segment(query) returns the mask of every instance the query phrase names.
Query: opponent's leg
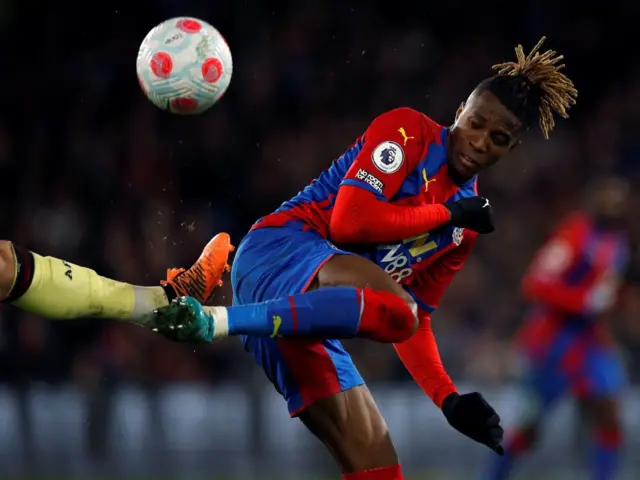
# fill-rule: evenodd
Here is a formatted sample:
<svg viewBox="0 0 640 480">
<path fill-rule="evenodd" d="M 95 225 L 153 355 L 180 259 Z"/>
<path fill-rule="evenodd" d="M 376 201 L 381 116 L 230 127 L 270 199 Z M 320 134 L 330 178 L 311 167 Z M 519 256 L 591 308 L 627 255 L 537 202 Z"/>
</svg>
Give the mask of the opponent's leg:
<svg viewBox="0 0 640 480">
<path fill-rule="evenodd" d="M 623 438 L 617 397 L 591 397 L 582 400 L 582 405 L 587 415 L 592 436 L 592 447 L 589 457 L 591 465 L 591 472 L 593 480 L 608 480 L 614 478 L 619 462 Z"/>
<path fill-rule="evenodd" d="M 7 241 L 1 241 L 0 246 L 0 286 L 1 300 L 31 313 L 52 319 L 69 319 L 83 317 L 101 317 L 125 320 L 140 320 L 155 308 L 169 303 L 162 287 L 136 287 L 99 276 L 95 271 L 52 257 L 44 257 L 18 247 Z"/>
<path fill-rule="evenodd" d="M 150 314 L 156 308 L 167 305 L 172 297 L 186 293 L 200 297 L 203 301 L 219 283 L 225 267 L 230 245 L 228 235 L 222 233 L 209 243 L 196 263 L 188 270 L 170 270 L 170 279 L 164 286 L 150 287 L 140 287 L 102 277 L 93 270 L 52 257 L 43 257 L 16 246 L 8 241 L 0 241 L 0 301 L 12 304 L 28 312 L 52 319 L 67 319 L 85 317 L 111 318 L 145 324 L 154 317 Z"/>
</svg>

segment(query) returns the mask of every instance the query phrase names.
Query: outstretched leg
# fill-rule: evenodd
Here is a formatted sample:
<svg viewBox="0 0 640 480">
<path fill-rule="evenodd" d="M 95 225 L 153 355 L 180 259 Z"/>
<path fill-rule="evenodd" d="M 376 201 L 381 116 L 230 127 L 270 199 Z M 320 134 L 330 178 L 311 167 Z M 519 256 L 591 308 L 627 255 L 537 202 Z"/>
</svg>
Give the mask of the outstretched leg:
<svg viewBox="0 0 640 480">
<path fill-rule="evenodd" d="M 209 243 L 196 263 L 188 270 L 169 270 L 170 279 L 163 286 L 139 287 L 100 276 L 93 270 L 52 257 L 44 257 L 14 245 L 8 241 L 0 241 L 0 301 L 12 304 L 25 311 L 51 319 L 69 319 L 85 317 L 112 318 L 144 325 L 153 319 L 152 313 L 154 309 L 168 305 L 169 301 L 177 295 L 192 295 L 204 302 L 218 284 L 225 269 L 230 247 L 228 234 L 219 234 Z"/>
<path fill-rule="evenodd" d="M 180 298 L 169 306 L 158 310 L 155 322 L 160 332 L 180 341 L 210 341 L 232 335 L 286 336 L 296 336 L 322 338 L 347 338 L 360 337 L 386 343 L 403 342 L 412 336 L 417 327 L 417 306 L 412 298 L 381 269 L 370 261 L 354 255 L 336 255 L 323 265 L 312 285 L 318 289 L 261 302 L 227 307 L 206 307 L 189 297 Z"/>
<path fill-rule="evenodd" d="M 168 306 L 159 309 L 154 322 L 157 326 L 156 330 L 179 341 L 202 341 L 209 342 L 232 335 L 254 335 L 276 337 L 290 337 L 294 336 L 339 339 L 359 337 L 385 343 L 406 341 L 416 330 L 417 313 L 398 296 L 387 292 L 351 287 L 330 287 L 303 294 L 296 294 L 284 298 L 252 304 L 227 307 L 206 307 L 191 297 L 181 297 Z"/>
</svg>

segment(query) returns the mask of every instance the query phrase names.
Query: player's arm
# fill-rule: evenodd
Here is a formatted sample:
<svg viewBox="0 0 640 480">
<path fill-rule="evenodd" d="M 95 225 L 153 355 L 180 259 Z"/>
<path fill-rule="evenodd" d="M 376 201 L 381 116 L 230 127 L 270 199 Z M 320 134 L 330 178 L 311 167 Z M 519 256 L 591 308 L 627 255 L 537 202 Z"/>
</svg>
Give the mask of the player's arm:
<svg viewBox="0 0 640 480">
<path fill-rule="evenodd" d="M 522 280 L 521 289 L 524 296 L 528 301 L 544 303 L 556 309 L 561 310 L 569 314 L 597 313 L 614 303 L 617 289 L 609 282 L 600 282 L 593 288 L 572 285 L 565 280 L 566 274 L 574 264 L 580 252 L 581 236 L 580 226 L 572 218 L 561 225 L 556 234 L 547 241 L 537 253 Z"/>
<path fill-rule="evenodd" d="M 400 206 L 391 204 L 387 201 L 395 195 L 408 175 L 426 155 L 429 144 L 435 140 L 435 129 L 430 120 L 422 114 L 409 108 L 400 108 L 384 113 L 375 119 L 364 134 L 362 147 L 342 182 L 337 195 L 330 225 L 330 235 L 336 243 L 382 243 L 395 241 L 424 233 L 439 227 L 450 221 L 450 210 L 442 204 L 411 206 Z"/>
<path fill-rule="evenodd" d="M 456 387 L 447 373 L 442 363 L 433 331 L 431 327 L 431 314 L 437 307 L 441 298 L 457 272 L 461 269 L 466 259 L 471 252 L 477 236 L 474 232 L 465 231 L 465 237 L 460 246 L 445 254 L 426 270 L 420 278 L 416 286 L 408 290 L 419 306 L 420 316 L 420 322 L 417 332 L 407 341 L 394 345 L 401 360 L 416 382 L 438 407 L 442 407 L 442 403 L 447 396 L 456 392 Z"/>
</svg>

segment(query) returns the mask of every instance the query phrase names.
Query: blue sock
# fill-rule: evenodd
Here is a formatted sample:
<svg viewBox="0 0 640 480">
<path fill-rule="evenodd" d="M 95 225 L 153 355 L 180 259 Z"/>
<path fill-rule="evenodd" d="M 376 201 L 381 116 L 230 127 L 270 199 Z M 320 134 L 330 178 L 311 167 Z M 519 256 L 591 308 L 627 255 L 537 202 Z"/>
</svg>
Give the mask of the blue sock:
<svg viewBox="0 0 640 480">
<path fill-rule="evenodd" d="M 240 335 L 244 334 L 276 337 L 280 335 L 285 336 L 299 335 L 326 338 L 349 338 L 357 336 L 364 299 L 362 290 L 351 287 L 330 287 L 255 304 L 227 307 L 229 335 Z"/>
<path fill-rule="evenodd" d="M 592 480 L 609 480 L 613 479 L 619 463 L 620 455 L 620 443 L 618 438 L 610 438 L 616 435 L 604 435 L 605 438 L 601 438 L 596 432 L 596 436 L 590 457 L 591 462 L 592 476 Z"/>
</svg>

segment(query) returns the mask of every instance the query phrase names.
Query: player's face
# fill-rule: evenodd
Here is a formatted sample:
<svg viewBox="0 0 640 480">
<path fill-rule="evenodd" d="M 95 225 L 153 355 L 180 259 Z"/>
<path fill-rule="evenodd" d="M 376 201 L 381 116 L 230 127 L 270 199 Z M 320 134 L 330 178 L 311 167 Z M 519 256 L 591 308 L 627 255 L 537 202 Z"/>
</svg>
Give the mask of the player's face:
<svg viewBox="0 0 640 480">
<path fill-rule="evenodd" d="M 494 164 L 518 144 L 518 134 L 522 126 L 521 122 L 491 93 L 486 91 L 480 94 L 472 94 L 467 101 L 461 105 L 457 112 L 455 122 L 451 130 L 449 145 L 449 158 L 452 166 L 459 174 L 465 177 L 471 177 Z"/>
</svg>

